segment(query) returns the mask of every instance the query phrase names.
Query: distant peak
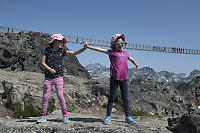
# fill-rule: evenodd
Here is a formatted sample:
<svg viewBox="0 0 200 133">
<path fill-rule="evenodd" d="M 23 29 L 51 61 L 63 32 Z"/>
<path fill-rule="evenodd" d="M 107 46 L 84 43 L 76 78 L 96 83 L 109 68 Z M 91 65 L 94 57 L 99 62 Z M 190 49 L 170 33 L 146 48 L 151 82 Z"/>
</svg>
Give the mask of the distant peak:
<svg viewBox="0 0 200 133">
<path fill-rule="evenodd" d="M 89 64 L 84 67 L 88 70 L 93 70 L 102 69 L 100 70 L 106 69 L 106 67 L 101 65 L 100 63 L 96 63 L 92 64 Z"/>
</svg>

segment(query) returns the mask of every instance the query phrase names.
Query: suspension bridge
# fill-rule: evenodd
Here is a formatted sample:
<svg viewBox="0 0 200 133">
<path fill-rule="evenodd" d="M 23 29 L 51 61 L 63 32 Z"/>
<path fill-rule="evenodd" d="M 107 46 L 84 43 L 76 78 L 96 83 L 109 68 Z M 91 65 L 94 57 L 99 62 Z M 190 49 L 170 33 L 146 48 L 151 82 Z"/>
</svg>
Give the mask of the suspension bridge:
<svg viewBox="0 0 200 133">
<path fill-rule="evenodd" d="M 196 49 L 189 49 L 173 47 L 162 46 L 150 45 L 145 45 L 133 43 L 127 43 L 127 46 L 126 44 L 125 49 L 140 50 L 144 51 L 159 52 L 171 53 L 180 54 L 187 54 L 200 55 L 200 50 Z M 102 40 L 91 39 L 75 36 L 71 36 L 66 34 L 65 36 L 68 42 L 68 43 L 77 44 L 83 44 L 83 41 L 86 39 L 89 45 L 97 46 L 110 47 L 110 41 L 106 41 Z M 8 32 L 13 33 L 25 32 L 29 32 L 31 31 L 22 30 L 14 28 L 4 27 L 6 26 L 0 26 L 0 32 L 4 32 L 4 33 Z"/>
</svg>

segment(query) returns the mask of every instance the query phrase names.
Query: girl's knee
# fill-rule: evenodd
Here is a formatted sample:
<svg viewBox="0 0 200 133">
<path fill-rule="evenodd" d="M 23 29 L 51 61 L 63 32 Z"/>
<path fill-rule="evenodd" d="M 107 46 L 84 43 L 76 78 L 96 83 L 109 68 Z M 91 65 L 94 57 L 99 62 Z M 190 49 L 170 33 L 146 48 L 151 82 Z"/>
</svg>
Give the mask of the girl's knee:
<svg viewBox="0 0 200 133">
<path fill-rule="evenodd" d="M 123 102 L 128 102 L 130 100 L 127 98 L 122 98 Z"/>
<path fill-rule="evenodd" d="M 64 100 L 65 99 L 63 94 L 59 94 L 57 95 L 59 100 Z"/>
<path fill-rule="evenodd" d="M 48 100 L 49 97 L 49 93 L 44 93 L 43 96 L 43 100 Z"/>
<path fill-rule="evenodd" d="M 113 102 L 114 104 L 115 98 L 109 98 L 109 100 L 112 104 Z"/>
<path fill-rule="evenodd" d="M 43 96 L 43 99 L 41 100 L 45 101 L 43 102 L 48 101 L 48 97 Z"/>
</svg>

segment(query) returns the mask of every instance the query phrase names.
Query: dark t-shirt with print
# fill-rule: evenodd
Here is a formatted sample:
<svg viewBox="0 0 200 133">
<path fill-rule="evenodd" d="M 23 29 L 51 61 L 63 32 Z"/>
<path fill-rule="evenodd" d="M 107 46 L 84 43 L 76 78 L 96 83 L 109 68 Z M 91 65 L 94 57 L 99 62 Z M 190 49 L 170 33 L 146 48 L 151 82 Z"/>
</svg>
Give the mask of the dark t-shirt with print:
<svg viewBox="0 0 200 133">
<path fill-rule="evenodd" d="M 51 68 L 55 70 L 56 72 L 57 73 L 53 74 L 49 71 L 45 69 L 45 78 L 49 78 L 51 79 L 63 76 L 63 71 L 62 60 L 63 58 L 66 54 L 66 50 L 63 48 L 58 49 L 60 50 L 54 51 L 53 52 L 52 47 L 48 47 L 43 51 L 43 55 L 47 56 L 46 57 L 45 63 Z"/>
</svg>

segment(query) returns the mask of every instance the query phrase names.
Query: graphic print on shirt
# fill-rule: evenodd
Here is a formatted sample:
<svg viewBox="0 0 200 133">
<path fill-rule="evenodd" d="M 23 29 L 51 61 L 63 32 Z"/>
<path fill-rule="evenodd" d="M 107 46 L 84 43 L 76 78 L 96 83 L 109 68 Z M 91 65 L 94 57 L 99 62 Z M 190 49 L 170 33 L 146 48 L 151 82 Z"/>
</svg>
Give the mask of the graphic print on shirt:
<svg viewBox="0 0 200 133">
<path fill-rule="evenodd" d="M 112 77 L 116 80 L 121 80 L 121 81 L 129 79 L 128 78 L 128 58 L 131 56 L 125 51 L 117 51 L 109 50 L 110 67 L 110 73 L 111 77 Z"/>
<path fill-rule="evenodd" d="M 43 53 L 46 57 L 45 63 L 51 68 L 55 70 L 56 72 L 56 74 L 53 74 L 46 70 L 45 71 L 45 77 L 48 78 L 56 78 L 62 76 L 63 76 L 62 60 L 65 55 L 66 52 L 65 51 L 63 48 L 58 49 L 60 50 L 55 51 L 51 50 L 53 49 L 49 47 L 48 48 L 47 47 Z"/>
<path fill-rule="evenodd" d="M 122 62 L 126 63 L 128 62 L 127 58 L 127 54 L 119 52 L 114 53 L 112 54 L 117 58 L 113 58 L 117 61 L 124 61 Z"/>
</svg>

